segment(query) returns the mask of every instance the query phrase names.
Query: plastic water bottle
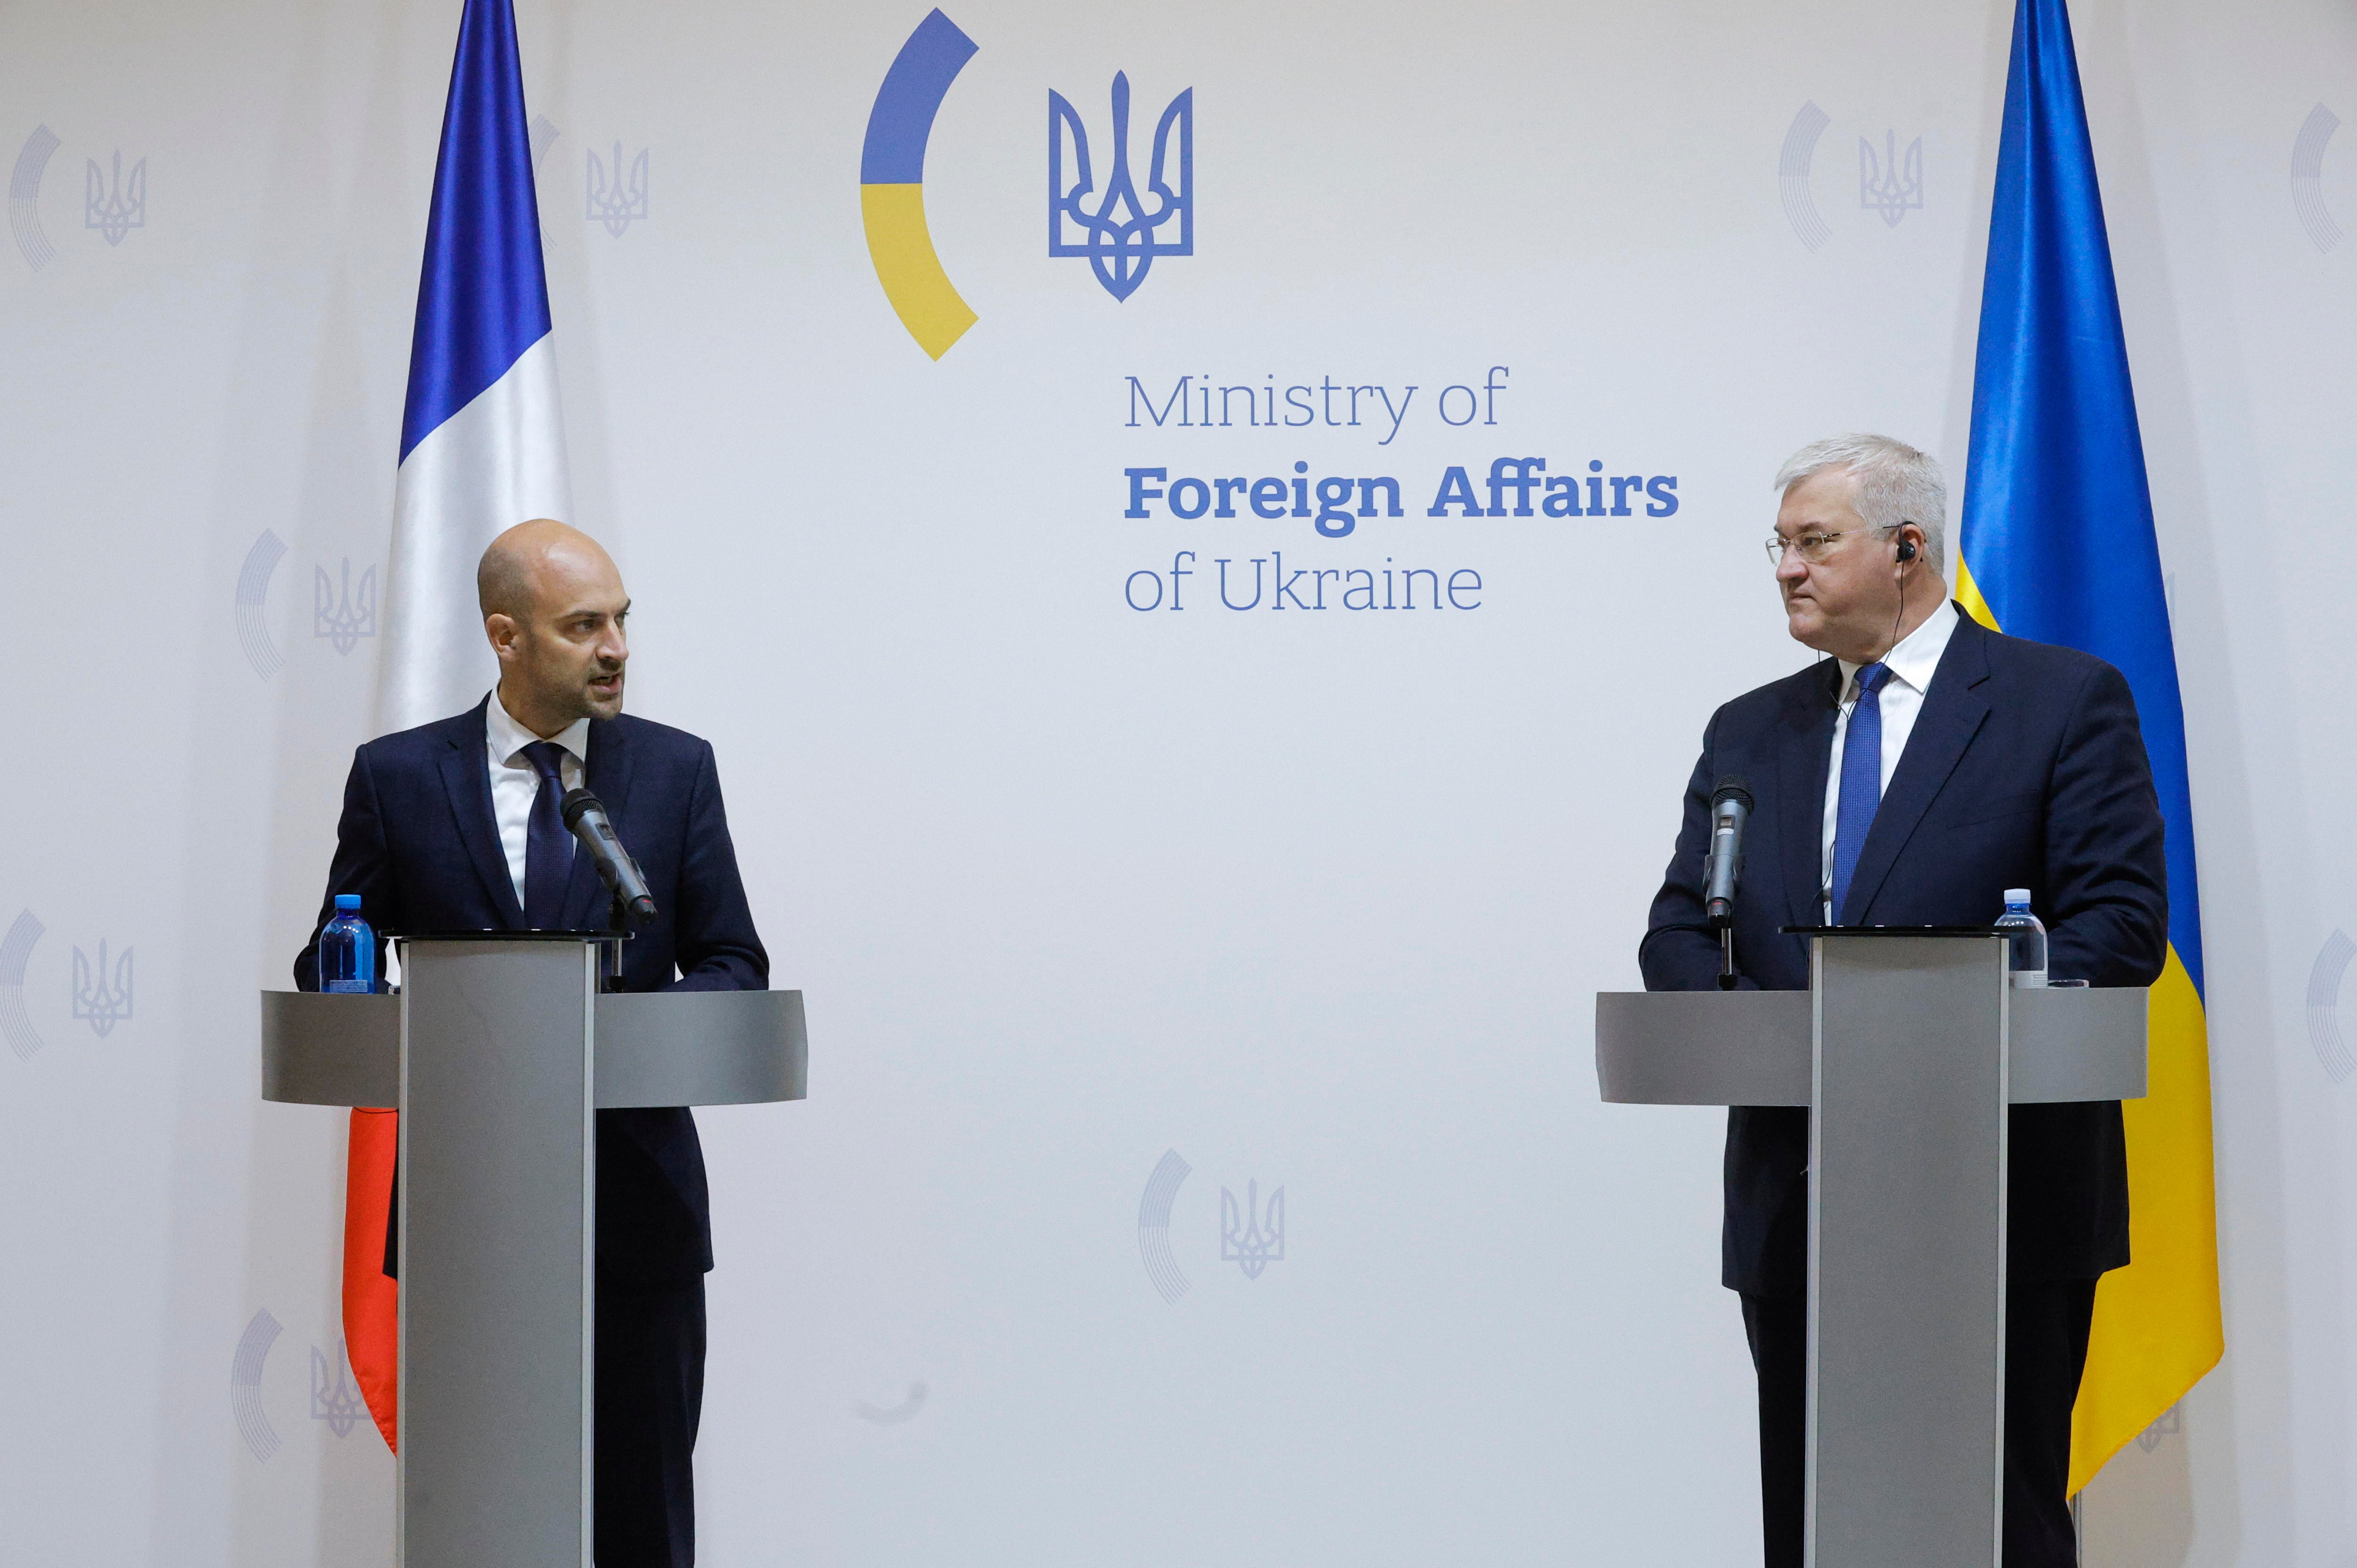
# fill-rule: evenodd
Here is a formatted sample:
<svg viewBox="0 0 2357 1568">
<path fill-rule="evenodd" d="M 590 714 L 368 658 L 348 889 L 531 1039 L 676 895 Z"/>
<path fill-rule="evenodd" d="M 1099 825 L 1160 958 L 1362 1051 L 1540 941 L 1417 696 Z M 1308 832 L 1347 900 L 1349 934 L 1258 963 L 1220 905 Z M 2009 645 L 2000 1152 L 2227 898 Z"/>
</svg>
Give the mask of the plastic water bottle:
<svg viewBox="0 0 2357 1568">
<path fill-rule="evenodd" d="M 2048 985 L 2047 941 L 2045 929 L 2031 911 L 2029 889 L 2013 888 L 2005 890 L 2005 912 L 1994 924 L 2009 931 L 2011 984 L 2023 987 L 2044 987 Z"/>
<path fill-rule="evenodd" d="M 336 914 L 323 929 L 317 943 L 317 964 L 321 992 L 369 993 L 375 991 L 376 950 L 373 931 L 360 914 L 361 899 L 358 895 L 339 894 L 335 897 Z"/>
</svg>

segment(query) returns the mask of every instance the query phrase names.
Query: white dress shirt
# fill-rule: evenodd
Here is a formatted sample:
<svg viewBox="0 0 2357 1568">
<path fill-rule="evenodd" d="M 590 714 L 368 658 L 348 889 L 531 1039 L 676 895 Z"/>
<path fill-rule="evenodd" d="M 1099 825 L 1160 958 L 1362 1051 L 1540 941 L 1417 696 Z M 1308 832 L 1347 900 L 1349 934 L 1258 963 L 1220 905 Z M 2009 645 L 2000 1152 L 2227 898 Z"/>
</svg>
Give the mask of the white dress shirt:
<svg viewBox="0 0 2357 1568">
<path fill-rule="evenodd" d="M 486 705 L 488 768 L 495 821 L 520 907 L 524 901 L 530 815 L 541 785 L 540 776 L 522 750 L 543 738 L 514 720 L 507 712 L 495 689 Z M 585 770 L 589 721 L 585 716 L 549 738 L 565 750 L 559 764 L 559 777 L 565 789 L 580 787 Z"/>
<path fill-rule="evenodd" d="M 1878 703 L 1882 726 L 1878 792 L 1886 787 L 1902 756 L 1941 659 L 1953 633 L 1958 611 L 1949 605 L 1936 611 L 1881 660 L 1890 672 L 1878 690 Z M 1824 924 L 1835 922 L 1831 898 L 1840 790 L 1846 731 L 1857 701 L 1856 676 L 1861 666 L 1841 660 L 1842 698 L 1833 738 L 1823 808 L 1821 846 L 1821 912 Z"/>
</svg>

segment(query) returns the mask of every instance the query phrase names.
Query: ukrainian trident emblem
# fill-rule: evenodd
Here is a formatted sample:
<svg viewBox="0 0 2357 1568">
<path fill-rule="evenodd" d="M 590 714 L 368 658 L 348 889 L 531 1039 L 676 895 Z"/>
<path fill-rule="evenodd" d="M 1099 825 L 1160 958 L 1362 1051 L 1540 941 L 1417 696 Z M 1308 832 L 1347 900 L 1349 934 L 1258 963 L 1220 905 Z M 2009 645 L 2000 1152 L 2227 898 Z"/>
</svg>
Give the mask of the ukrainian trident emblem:
<svg viewBox="0 0 2357 1568">
<path fill-rule="evenodd" d="M 1065 97 L 1051 90 L 1049 95 L 1049 253 L 1051 258 L 1087 257 L 1101 285 L 1117 300 L 1125 300 L 1145 280 L 1155 258 L 1192 255 L 1192 90 L 1182 91 L 1163 112 L 1155 133 L 1147 191 L 1154 203 L 1149 209 L 1136 189 L 1129 166 L 1129 86 L 1125 73 L 1116 73 L 1111 85 L 1113 164 L 1093 212 L 1085 201 L 1096 190 L 1085 125 Z M 1157 232 L 1175 219 L 1177 239 L 1157 239 Z M 1064 171 L 1068 138 L 1074 174 L 1068 184 Z"/>
<path fill-rule="evenodd" d="M 311 1420 L 328 1422 L 334 1435 L 340 1439 L 369 1414 L 365 1402 L 350 1379 L 348 1353 L 343 1340 L 339 1339 L 331 1382 L 328 1359 L 316 1344 L 311 1349 Z"/>
<path fill-rule="evenodd" d="M 1918 136 L 1901 156 L 1896 146 L 1895 130 L 1886 134 L 1886 146 L 1880 158 L 1867 138 L 1859 138 L 1861 208 L 1878 211 L 1888 227 L 1898 227 L 1907 211 L 1922 208 L 1922 138 Z"/>
<path fill-rule="evenodd" d="M 610 179 L 605 164 L 593 149 L 587 153 L 587 219 L 603 222 L 610 236 L 619 239 L 632 221 L 646 220 L 649 211 L 647 181 L 649 149 L 642 148 L 625 175 L 621 143 L 615 143 Z"/>
<path fill-rule="evenodd" d="M 71 1017 L 88 1022 L 97 1036 L 105 1038 L 116 1023 L 133 1016 L 134 984 L 133 950 L 127 947 L 110 971 L 108 944 L 102 939 L 95 966 L 78 946 L 73 950 L 73 993 Z"/>
<path fill-rule="evenodd" d="M 1285 1190 L 1281 1186 L 1273 1192 L 1264 1213 L 1259 1204 L 1256 1179 L 1248 1182 L 1247 1197 L 1241 1207 L 1231 1189 L 1222 1187 L 1222 1261 L 1236 1262 L 1247 1279 L 1257 1279 L 1268 1264 L 1285 1259 Z"/>
<path fill-rule="evenodd" d="M 329 639 L 339 655 L 348 655 L 359 639 L 375 636 L 376 585 L 374 565 L 368 566 L 361 575 L 356 596 L 348 556 L 341 563 L 340 588 L 321 565 L 315 567 L 314 638 Z"/>
<path fill-rule="evenodd" d="M 100 230 L 110 246 L 119 245 L 130 229 L 144 227 L 145 158 L 142 158 L 134 166 L 126 187 L 122 166 L 122 155 L 119 149 L 113 153 L 112 187 L 94 159 L 86 160 L 85 228 Z"/>
</svg>

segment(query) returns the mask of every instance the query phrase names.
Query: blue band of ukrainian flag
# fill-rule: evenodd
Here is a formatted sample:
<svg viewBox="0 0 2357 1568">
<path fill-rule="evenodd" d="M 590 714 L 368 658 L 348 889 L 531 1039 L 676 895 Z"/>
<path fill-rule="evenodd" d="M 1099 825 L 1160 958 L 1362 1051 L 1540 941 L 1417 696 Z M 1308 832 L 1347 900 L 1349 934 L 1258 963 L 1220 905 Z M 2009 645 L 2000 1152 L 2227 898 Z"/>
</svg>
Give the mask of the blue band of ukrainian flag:
<svg viewBox="0 0 2357 1568">
<path fill-rule="evenodd" d="M 2150 1000 L 2148 1096 L 2124 1105 L 2130 1181 L 2132 1263 L 2104 1277 L 2074 1422 L 2070 1487 L 2075 1494 L 2104 1463 L 2181 1397 L 2222 1355 L 2200 911 L 2183 721 L 2166 593 L 2104 221 L 2064 0 L 2019 0 L 2012 46 L 1980 325 L 1958 596 L 1969 612 L 1995 630 L 2086 650 L 2118 667 L 2132 686 L 2167 832 L 2170 954 Z"/>
</svg>

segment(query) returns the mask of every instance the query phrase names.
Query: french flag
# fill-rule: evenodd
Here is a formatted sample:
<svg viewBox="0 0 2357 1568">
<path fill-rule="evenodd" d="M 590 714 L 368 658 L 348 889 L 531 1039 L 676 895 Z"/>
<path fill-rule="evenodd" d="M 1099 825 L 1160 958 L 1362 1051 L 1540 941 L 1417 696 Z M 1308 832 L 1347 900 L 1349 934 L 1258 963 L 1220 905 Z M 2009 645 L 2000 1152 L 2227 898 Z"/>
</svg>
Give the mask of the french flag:
<svg viewBox="0 0 2357 1568">
<path fill-rule="evenodd" d="M 397 474 L 378 701 L 379 733 L 407 728 L 462 711 L 479 699 L 492 673 L 474 585 L 477 564 L 492 539 L 513 524 L 538 517 L 570 520 L 570 496 L 531 152 L 511 0 L 468 0 L 461 21 L 430 204 Z M 382 1272 L 398 1130 L 393 1110 L 354 1110 L 349 1144 L 343 1283 L 343 1323 L 353 1375 L 388 1445 L 397 1449 L 397 1284 Z"/>
<path fill-rule="evenodd" d="M 475 573 L 483 550 L 504 529 L 533 518 L 571 519 L 569 488 L 525 105 L 511 0 L 468 0 L 461 23 L 429 213 L 401 444 L 380 678 L 379 724 L 388 733 L 451 715 L 480 700 L 491 669 L 475 590 Z"/>
</svg>

